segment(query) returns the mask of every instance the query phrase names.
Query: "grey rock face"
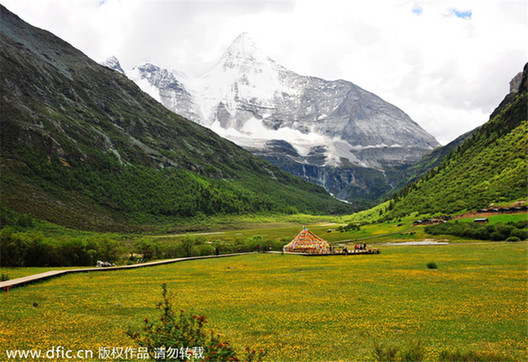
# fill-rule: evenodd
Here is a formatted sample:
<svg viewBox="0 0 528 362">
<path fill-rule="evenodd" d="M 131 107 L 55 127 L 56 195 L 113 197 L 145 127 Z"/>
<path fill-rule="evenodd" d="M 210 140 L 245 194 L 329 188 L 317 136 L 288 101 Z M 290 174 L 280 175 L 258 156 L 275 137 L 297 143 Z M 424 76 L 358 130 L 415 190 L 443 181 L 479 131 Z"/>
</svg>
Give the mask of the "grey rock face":
<svg viewBox="0 0 528 362">
<path fill-rule="evenodd" d="M 262 52 L 245 33 L 236 39 L 213 69 L 198 79 L 178 79 L 169 71 L 150 65 L 136 67 L 138 83 L 145 90 L 150 87 L 158 90 L 159 100 L 168 108 L 194 121 L 206 126 L 243 147 L 266 158 L 288 171 L 325 186 L 329 191 L 347 198 L 346 191 L 348 185 L 354 186 L 359 169 L 367 169 L 366 174 L 376 174 L 385 185 L 383 193 L 393 184 L 385 175 L 385 171 L 413 163 L 440 144 L 400 109 L 350 82 L 342 80 L 329 81 L 319 78 L 299 75 L 279 65 Z M 368 194 L 369 182 L 362 182 L 361 187 Z M 312 170 L 311 175 L 306 174 L 306 170 Z"/>
<path fill-rule="evenodd" d="M 173 73 L 166 69 L 162 69 L 152 64 L 149 63 L 133 68 L 130 74 L 130 78 L 136 82 L 141 88 L 155 98 L 167 108 L 182 116 L 194 121 L 198 119 L 195 109 L 193 98 L 182 82 L 178 81 Z"/>
<path fill-rule="evenodd" d="M 510 93 L 518 93 L 520 88 L 523 76 L 523 72 L 520 72 L 513 77 L 509 84 L 510 86 Z"/>
</svg>

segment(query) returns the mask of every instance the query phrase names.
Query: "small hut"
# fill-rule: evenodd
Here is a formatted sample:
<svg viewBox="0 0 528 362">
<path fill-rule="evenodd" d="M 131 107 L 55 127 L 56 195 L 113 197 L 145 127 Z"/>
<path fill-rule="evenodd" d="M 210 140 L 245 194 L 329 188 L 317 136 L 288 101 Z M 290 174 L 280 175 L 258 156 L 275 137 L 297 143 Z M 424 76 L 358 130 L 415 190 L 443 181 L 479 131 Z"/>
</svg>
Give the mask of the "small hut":
<svg viewBox="0 0 528 362">
<path fill-rule="evenodd" d="M 314 234 L 305 227 L 292 241 L 283 247 L 284 252 L 290 252 L 310 254 L 330 254 L 330 244 L 326 241 Z"/>
</svg>

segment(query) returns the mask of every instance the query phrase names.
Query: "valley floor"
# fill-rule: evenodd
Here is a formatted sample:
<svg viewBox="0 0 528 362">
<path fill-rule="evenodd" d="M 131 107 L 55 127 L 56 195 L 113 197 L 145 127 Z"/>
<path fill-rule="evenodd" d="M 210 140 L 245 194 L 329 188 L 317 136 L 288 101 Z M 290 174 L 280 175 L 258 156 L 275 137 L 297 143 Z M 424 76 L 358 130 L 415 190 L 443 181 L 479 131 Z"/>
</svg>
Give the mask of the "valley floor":
<svg viewBox="0 0 528 362">
<path fill-rule="evenodd" d="M 254 254 L 229 258 L 202 260 L 131 270 L 74 274 L 11 290 L 10 294 L 0 293 L 0 357 L 5 360 L 7 350 L 22 349 L 47 350 L 57 345 L 74 351 L 93 350 L 96 358 L 100 350 L 109 347 L 138 347 L 122 332 L 130 326 L 139 328 L 144 318 L 155 319 L 158 313 L 154 306 L 161 298 L 161 284 L 166 282 L 176 307 L 206 316 L 209 322 L 206 326 L 222 334 L 240 351 L 246 346 L 267 349 L 267 360 L 372 360 L 374 344 L 390 344 L 403 349 L 419 340 L 427 359 L 437 359 L 442 351 L 472 351 L 495 359 L 528 360 L 526 334 L 528 316 L 526 300 L 527 280 L 527 243 L 486 242 L 482 243 L 453 243 L 435 246 L 382 246 L 382 254 L 373 256 L 309 258 L 291 255 L 269 254 Z M 437 262 L 438 269 L 427 269 L 427 262 Z"/>
</svg>

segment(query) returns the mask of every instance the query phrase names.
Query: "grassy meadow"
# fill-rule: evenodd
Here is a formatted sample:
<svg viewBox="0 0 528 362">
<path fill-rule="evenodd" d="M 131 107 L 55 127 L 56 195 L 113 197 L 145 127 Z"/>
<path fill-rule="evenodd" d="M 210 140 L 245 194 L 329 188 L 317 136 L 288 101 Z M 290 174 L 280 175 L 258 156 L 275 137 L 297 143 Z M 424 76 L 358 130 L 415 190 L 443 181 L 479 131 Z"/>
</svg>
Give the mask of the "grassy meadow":
<svg viewBox="0 0 528 362">
<path fill-rule="evenodd" d="M 419 342 L 423 345 L 426 359 L 436 359 L 443 350 L 474 351 L 495 359 L 514 360 L 527 360 L 527 243 L 475 242 L 433 246 L 381 246 L 381 255 L 309 257 L 275 254 L 261 254 L 193 261 L 128 271 L 115 271 L 69 275 L 11 290 L 9 295 L 0 292 L 0 354 L 9 349 L 47 349 L 59 345 L 71 350 L 92 349 L 96 355 L 99 347 L 134 347 L 133 342 L 122 332 L 130 327 L 139 328 L 144 318 L 154 319 L 158 314 L 155 305 L 161 298 L 161 284 L 166 282 L 176 307 L 208 317 L 209 322 L 206 326 L 223 335 L 240 351 L 246 346 L 265 348 L 268 352 L 266 360 L 371 360 L 374 342 L 403 347 Z M 427 269 L 426 264 L 432 261 L 437 263 L 438 269 Z"/>
</svg>

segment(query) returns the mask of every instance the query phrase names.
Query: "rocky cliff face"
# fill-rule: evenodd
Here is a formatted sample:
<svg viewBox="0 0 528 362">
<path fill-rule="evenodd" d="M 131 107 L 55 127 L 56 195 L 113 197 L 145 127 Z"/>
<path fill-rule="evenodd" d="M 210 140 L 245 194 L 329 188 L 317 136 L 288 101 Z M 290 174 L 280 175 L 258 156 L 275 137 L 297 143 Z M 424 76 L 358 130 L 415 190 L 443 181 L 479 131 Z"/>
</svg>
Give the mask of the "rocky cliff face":
<svg viewBox="0 0 528 362">
<path fill-rule="evenodd" d="M 396 169 L 417 161 L 425 154 L 440 144 L 401 110 L 369 92 L 348 81 L 341 80 L 329 81 L 314 77 L 302 76 L 279 65 L 260 50 L 247 34 L 242 34 L 233 42 L 213 69 L 199 78 L 178 80 L 171 72 L 149 65 L 134 68 L 132 78 L 145 90 L 152 94 L 168 108 L 212 129 L 220 135 L 294 173 L 324 186 L 330 191 L 348 199 L 353 199 L 354 195 L 346 192 L 347 186 L 358 187 L 370 199 L 376 198 L 388 190 L 398 177 Z M 353 176 L 376 175 L 372 188 L 368 183 L 358 183 L 358 178 L 351 176 L 350 170 L 354 170 Z"/>
<path fill-rule="evenodd" d="M 172 72 L 148 63 L 134 68 L 126 74 L 144 90 L 169 109 L 180 115 L 192 120 L 198 120 L 198 115 L 195 108 L 192 95 L 187 90 L 182 82 L 178 80 Z"/>
</svg>

